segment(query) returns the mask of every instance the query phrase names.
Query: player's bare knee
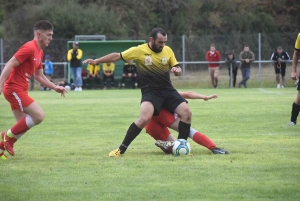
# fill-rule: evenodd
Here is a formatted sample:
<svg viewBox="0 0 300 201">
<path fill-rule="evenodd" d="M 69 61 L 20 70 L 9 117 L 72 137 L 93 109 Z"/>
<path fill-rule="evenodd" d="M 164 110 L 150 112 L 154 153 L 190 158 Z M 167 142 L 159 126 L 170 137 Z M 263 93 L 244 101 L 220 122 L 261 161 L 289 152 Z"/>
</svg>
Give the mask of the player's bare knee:
<svg viewBox="0 0 300 201">
<path fill-rule="evenodd" d="M 139 117 L 139 118 L 136 122 L 137 126 L 141 128 L 145 127 L 149 121 L 150 121 L 151 117 L 141 116 L 143 117 Z"/>
<path fill-rule="evenodd" d="M 45 117 L 45 113 L 42 111 L 36 114 L 32 117 L 34 122 L 36 125 L 41 123 L 44 119 Z"/>
</svg>

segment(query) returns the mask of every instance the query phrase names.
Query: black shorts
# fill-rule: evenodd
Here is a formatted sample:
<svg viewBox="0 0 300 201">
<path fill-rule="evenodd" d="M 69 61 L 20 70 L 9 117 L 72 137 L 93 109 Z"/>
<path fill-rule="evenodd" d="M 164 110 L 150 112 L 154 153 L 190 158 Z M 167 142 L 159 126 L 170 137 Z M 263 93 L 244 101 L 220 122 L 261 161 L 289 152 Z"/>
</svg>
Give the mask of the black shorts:
<svg viewBox="0 0 300 201">
<path fill-rule="evenodd" d="M 286 66 L 282 64 L 281 68 L 277 68 L 277 63 L 274 67 L 275 71 L 275 74 L 280 74 L 284 77 L 286 74 Z"/>
<path fill-rule="evenodd" d="M 141 103 L 145 101 L 147 101 L 151 102 L 154 107 L 154 112 L 153 116 L 155 116 L 159 115 L 160 109 L 163 108 L 167 110 L 172 113 L 174 113 L 175 109 L 183 102 L 188 102 L 172 87 L 167 87 L 163 89 L 143 89 L 142 92 L 142 96 Z"/>
<path fill-rule="evenodd" d="M 300 91 L 300 81 L 298 81 L 297 88 L 298 91 Z M 300 77 L 300 74 L 299 75 Z M 298 79 L 299 79 L 299 78 L 298 77 Z"/>
</svg>

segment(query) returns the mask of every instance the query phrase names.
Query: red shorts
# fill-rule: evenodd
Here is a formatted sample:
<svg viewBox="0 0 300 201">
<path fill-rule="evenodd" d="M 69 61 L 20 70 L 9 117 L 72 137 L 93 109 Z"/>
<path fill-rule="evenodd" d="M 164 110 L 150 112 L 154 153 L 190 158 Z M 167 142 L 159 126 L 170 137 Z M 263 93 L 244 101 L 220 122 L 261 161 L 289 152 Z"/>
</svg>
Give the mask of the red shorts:
<svg viewBox="0 0 300 201">
<path fill-rule="evenodd" d="M 161 109 L 159 115 L 157 116 L 153 116 L 147 125 L 145 126 L 146 132 L 156 140 L 166 140 L 170 134 L 170 132 L 168 129 L 169 126 L 174 122 L 175 118 L 174 114 L 170 113 L 170 112 L 164 109 Z"/>
<path fill-rule="evenodd" d="M 6 100 L 10 103 L 12 111 L 13 110 L 18 110 L 22 112 L 23 112 L 24 108 L 27 108 L 30 104 L 34 102 L 34 101 L 30 96 L 29 98 L 28 93 L 27 89 L 26 91 L 18 89 L 14 89 L 10 87 L 4 87 L 3 93 Z"/>
</svg>

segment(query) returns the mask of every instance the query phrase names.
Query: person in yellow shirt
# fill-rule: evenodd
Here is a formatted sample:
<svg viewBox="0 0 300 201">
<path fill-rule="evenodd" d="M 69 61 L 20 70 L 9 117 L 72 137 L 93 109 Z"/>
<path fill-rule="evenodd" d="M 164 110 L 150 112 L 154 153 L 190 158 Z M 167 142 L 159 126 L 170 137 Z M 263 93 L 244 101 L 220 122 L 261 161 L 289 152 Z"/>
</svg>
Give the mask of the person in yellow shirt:
<svg viewBox="0 0 300 201">
<path fill-rule="evenodd" d="M 100 65 L 98 64 L 88 64 L 87 69 L 88 72 L 87 77 L 89 80 L 93 79 L 97 86 L 97 88 L 100 88 L 100 72 L 99 74 L 100 69 Z M 90 87 L 91 86 L 91 82 L 89 82 Z"/>
<path fill-rule="evenodd" d="M 80 42 L 76 41 L 74 42 L 73 43 L 73 48 L 69 50 L 67 55 L 67 59 L 70 63 L 70 68 L 74 85 L 75 85 L 75 91 L 82 91 L 82 78 L 81 74 L 82 72 L 81 63 L 81 59 L 83 55 L 83 53 L 81 49 L 79 49 L 79 43 Z"/>
<path fill-rule="evenodd" d="M 114 78 L 115 64 L 111 62 L 112 63 L 103 63 L 103 82 L 104 88 L 102 89 L 107 89 L 107 81 L 106 83 L 107 78 L 110 78 L 111 80 L 111 88 L 114 88 Z"/>
</svg>

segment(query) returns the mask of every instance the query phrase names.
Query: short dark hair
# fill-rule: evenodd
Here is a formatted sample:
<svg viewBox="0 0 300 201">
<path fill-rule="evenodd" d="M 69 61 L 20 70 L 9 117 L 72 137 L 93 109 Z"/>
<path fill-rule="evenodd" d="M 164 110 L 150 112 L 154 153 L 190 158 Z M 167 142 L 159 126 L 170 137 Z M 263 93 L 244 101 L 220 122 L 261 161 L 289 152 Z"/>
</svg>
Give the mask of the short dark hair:
<svg viewBox="0 0 300 201">
<path fill-rule="evenodd" d="M 38 30 L 42 30 L 44 31 L 49 30 L 53 30 L 53 26 L 49 21 L 45 20 L 41 20 L 37 22 L 36 22 L 33 28 L 33 31 Z"/>
<path fill-rule="evenodd" d="M 159 33 L 163 35 L 164 36 L 168 35 L 167 34 L 165 30 L 161 28 L 154 28 L 151 32 L 150 37 L 153 37 L 151 38 L 156 39 L 158 34 Z"/>
</svg>

